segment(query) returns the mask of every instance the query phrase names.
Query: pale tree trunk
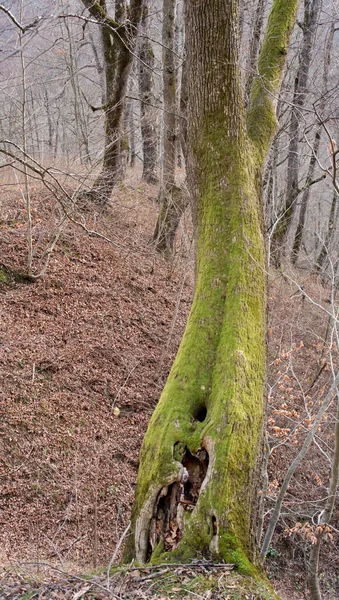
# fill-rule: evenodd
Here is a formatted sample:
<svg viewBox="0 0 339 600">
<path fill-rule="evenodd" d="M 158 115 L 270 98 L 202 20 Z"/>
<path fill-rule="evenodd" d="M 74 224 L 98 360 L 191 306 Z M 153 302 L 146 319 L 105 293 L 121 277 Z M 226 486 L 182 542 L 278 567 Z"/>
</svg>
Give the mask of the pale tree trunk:
<svg viewBox="0 0 339 600">
<path fill-rule="evenodd" d="M 312 154 L 309 164 L 306 180 L 305 189 L 303 192 L 301 201 L 297 227 L 294 238 L 291 258 L 292 264 L 296 265 L 301 246 L 308 204 L 310 195 L 312 180 L 313 180 L 319 148 L 321 135 L 320 127 L 316 131 Z"/>
<path fill-rule="evenodd" d="M 276 128 L 276 118 L 272 98 L 278 93 L 290 34 L 294 22 L 297 0 L 274 0 L 259 63 L 259 75 L 253 85 L 246 125 L 242 96 L 238 55 L 238 13 L 236 0 L 215 0 L 208 2 L 186 1 L 186 33 L 188 57 L 188 181 L 195 208 L 197 228 L 197 277 L 195 295 L 187 326 L 177 356 L 144 440 L 132 519 L 131 534 L 125 558 L 143 562 L 154 559 L 186 561 L 201 555 L 236 564 L 242 573 L 257 575 L 258 551 L 256 538 L 258 493 L 263 445 L 265 358 L 265 257 L 260 182 L 271 140 Z"/>
<path fill-rule="evenodd" d="M 182 168 L 182 161 L 181 140 L 179 128 L 180 128 L 180 112 L 181 92 L 182 74 L 181 67 L 183 63 L 181 58 L 184 54 L 183 45 L 183 13 L 180 13 L 180 8 L 179 1 L 177 0 L 175 28 L 175 36 L 174 40 L 175 58 L 176 86 L 176 99 L 177 121 L 176 149 L 176 164 L 178 168 Z"/>
<path fill-rule="evenodd" d="M 315 135 L 315 140 L 309 166 L 306 182 L 306 187 L 302 197 L 298 222 L 293 244 L 292 255 L 292 263 L 296 264 L 298 256 L 300 251 L 307 209 L 310 193 L 310 186 L 312 182 L 316 166 L 321 137 L 322 125 L 318 124 Z M 325 48 L 325 55 L 323 77 L 323 88 L 322 92 L 323 96 L 319 104 L 319 108 L 320 112 L 324 109 L 328 87 L 328 77 L 331 63 L 335 26 L 333 22 L 330 28 Z M 321 266 L 325 257 L 327 245 L 330 242 L 333 231 L 333 226 L 334 212 L 332 215 L 333 205 L 332 204 L 329 222 L 328 233 L 319 257 L 317 263 Z M 335 194 L 333 200 L 335 201 Z"/>
<path fill-rule="evenodd" d="M 182 69 L 181 83 L 180 100 L 180 113 L 179 132 L 181 148 L 185 163 L 186 165 L 187 155 L 187 107 L 188 97 L 187 80 L 188 76 L 187 69 L 187 55 L 186 42 L 185 42 L 183 58 Z"/>
<path fill-rule="evenodd" d="M 327 259 L 331 257 L 332 242 L 335 230 L 335 220 L 338 197 L 338 193 L 334 188 L 332 199 L 329 220 L 326 235 L 319 254 L 316 265 L 316 269 L 318 272 L 323 269 Z"/>
<path fill-rule="evenodd" d="M 173 249 L 175 235 L 183 212 L 187 204 L 186 195 L 175 183 L 176 139 L 177 132 L 176 81 L 175 56 L 174 52 L 175 44 L 175 16 L 176 0 L 163 0 L 163 27 L 162 32 L 163 54 L 163 92 L 164 126 L 163 161 L 160 195 L 160 208 L 155 230 L 153 236 L 157 250 L 170 254 Z"/>
<path fill-rule="evenodd" d="M 260 41 L 262 33 L 266 0 L 258 0 L 256 6 L 254 24 L 253 26 L 246 68 L 245 98 L 248 102 L 253 81 L 256 75 L 255 69 L 256 69 L 260 45 Z"/>
<path fill-rule="evenodd" d="M 285 198 L 284 218 L 281 221 L 276 231 L 275 244 L 278 248 L 277 262 L 280 264 L 282 255 L 285 255 L 285 246 L 288 240 L 291 227 L 296 213 L 299 181 L 299 142 L 301 114 L 305 102 L 312 54 L 320 9 L 322 0 L 304 0 L 303 39 L 300 54 L 298 71 L 295 80 L 293 102 L 289 131 L 289 139 L 287 173 L 287 184 Z"/>
<path fill-rule="evenodd" d="M 106 102 L 103 108 L 105 112 L 105 145 L 102 169 L 94 183 L 89 195 L 90 198 L 102 204 L 106 204 L 110 198 L 113 188 L 121 178 L 121 172 L 124 168 L 122 161 L 125 155 L 124 146 L 123 120 L 128 79 L 135 49 L 138 30 L 142 12 L 143 0 L 131 0 L 128 13 L 128 19 L 126 19 L 126 1 L 122 0 L 115 2 L 115 20 L 108 15 L 105 0 L 95 3 L 90 0 L 81 0 L 89 12 L 101 25 L 101 30 L 104 58 L 106 89 Z"/>
<path fill-rule="evenodd" d="M 128 134 L 129 143 L 128 164 L 130 168 L 134 168 L 136 163 L 136 154 L 135 131 L 134 115 L 133 106 L 133 102 L 129 101 L 126 106 L 126 122 Z"/>
<path fill-rule="evenodd" d="M 74 39 L 67 19 L 65 19 L 65 26 L 69 43 L 68 48 L 68 57 L 66 61 L 67 68 L 69 72 L 71 86 L 73 91 L 73 100 L 75 125 L 78 136 L 77 141 L 79 149 L 79 155 L 82 162 L 86 163 L 90 163 L 90 157 L 86 116 L 83 109 L 82 99 L 79 91 L 80 89 L 78 77 L 78 70 L 77 57 L 74 45 Z"/>
<path fill-rule="evenodd" d="M 155 63 L 155 59 L 152 45 L 149 39 L 149 23 L 148 8 L 149 0 L 144 3 L 142 19 L 142 37 L 140 43 L 139 58 L 139 82 L 141 110 L 141 127 L 143 154 L 143 171 L 142 178 L 147 182 L 151 184 L 155 184 L 159 181 L 155 173 L 157 162 L 157 144 L 156 117 L 154 104 L 153 87 L 153 78 L 152 73 Z"/>
</svg>

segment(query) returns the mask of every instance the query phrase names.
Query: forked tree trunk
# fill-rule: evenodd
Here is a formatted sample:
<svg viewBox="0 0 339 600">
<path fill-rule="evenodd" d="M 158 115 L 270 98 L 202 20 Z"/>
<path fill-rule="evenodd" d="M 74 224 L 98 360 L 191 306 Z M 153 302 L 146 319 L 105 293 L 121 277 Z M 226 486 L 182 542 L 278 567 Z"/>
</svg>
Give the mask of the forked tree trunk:
<svg viewBox="0 0 339 600">
<path fill-rule="evenodd" d="M 105 0 L 93 3 L 92 0 L 81 0 L 89 12 L 101 25 L 101 31 L 104 56 L 106 88 L 106 102 L 104 106 L 105 116 L 105 147 L 102 168 L 100 173 L 95 181 L 89 194 L 91 199 L 102 204 L 107 204 L 114 187 L 121 177 L 122 161 L 121 151 L 124 147 L 123 119 L 128 78 L 131 68 L 142 11 L 143 0 L 130 0 L 128 19 L 126 19 L 126 0 L 118 0 L 115 4 L 115 19 L 109 17 Z"/>
<path fill-rule="evenodd" d="M 155 119 L 155 113 L 153 91 L 153 81 L 152 70 L 154 69 L 155 59 L 152 45 L 148 37 L 149 33 L 148 0 L 144 4 L 142 19 L 142 37 L 140 43 L 139 80 L 141 111 L 141 127 L 143 154 L 143 171 L 142 178 L 147 182 L 155 185 L 158 181 L 155 171 L 157 162 L 157 137 Z"/>
<path fill-rule="evenodd" d="M 257 554 L 256 530 L 258 490 L 263 443 L 265 356 L 265 261 L 260 184 L 265 159 L 277 124 L 272 99 L 278 92 L 290 32 L 294 22 L 297 0 L 274 0 L 259 64 L 259 76 L 253 85 L 246 127 L 240 81 L 237 36 L 237 0 L 214 0 L 209 2 L 186 0 L 186 26 L 189 86 L 188 171 L 189 185 L 195 205 L 197 228 L 197 280 L 194 300 L 185 333 L 163 393 L 151 420 L 143 445 L 129 543 L 124 557 L 142 562 L 155 559 L 186 561 L 200 554 L 235 563 L 243 573 L 256 574 Z"/>
</svg>

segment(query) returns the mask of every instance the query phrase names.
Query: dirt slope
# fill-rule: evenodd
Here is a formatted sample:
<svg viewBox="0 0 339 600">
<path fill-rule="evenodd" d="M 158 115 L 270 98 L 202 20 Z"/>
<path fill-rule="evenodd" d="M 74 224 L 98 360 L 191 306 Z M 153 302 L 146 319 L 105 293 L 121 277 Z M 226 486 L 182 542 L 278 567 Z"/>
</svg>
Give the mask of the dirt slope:
<svg viewBox="0 0 339 600">
<path fill-rule="evenodd" d="M 71 224 L 63 231 L 46 277 L 34 283 L 27 283 L 8 273 L 7 266 L 22 271 L 26 262 L 25 219 L 20 194 L 12 188 L 2 195 L 0 209 L 0 418 L 0 564 L 12 565 L 19 561 L 46 561 L 70 570 L 86 569 L 107 564 L 122 533 L 128 523 L 138 467 L 138 453 L 148 421 L 159 396 L 182 335 L 192 299 L 193 275 L 190 225 L 184 221 L 178 240 L 177 252 L 172 262 L 156 255 L 149 243 L 156 216 L 156 190 L 133 179 L 116 191 L 110 209 L 104 214 L 91 210 L 77 216 L 86 221 L 86 226 L 113 240 L 113 244 L 88 234 Z M 268 428 L 270 443 L 277 445 L 269 464 L 270 481 L 267 518 L 287 467 L 297 452 L 311 422 L 307 411 L 314 412 L 327 390 L 330 377 L 327 320 L 317 308 L 309 304 L 290 279 L 273 275 L 270 292 L 268 384 L 269 407 Z M 290 599 L 303 597 L 304 581 L 303 575 L 314 530 L 312 519 L 320 511 L 327 489 L 329 465 L 318 449 L 313 448 L 291 483 L 286 505 L 267 562 L 270 574 L 282 595 Z M 40 258 L 55 228 L 56 205 L 43 190 L 32 190 L 36 260 Z M 336 508 L 333 522 L 334 530 L 325 542 L 322 554 L 323 582 L 327 600 L 339 597 L 338 547 L 339 514 Z M 328 290 L 314 278 L 299 273 L 306 291 L 324 307 L 328 306 Z M 319 433 L 319 443 L 328 451 L 333 445 L 333 410 Z"/>
<path fill-rule="evenodd" d="M 46 277 L 36 283 L 17 283 L 2 285 L 0 333 L 1 387 L 0 457 L 1 475 L 0 508 L 0 535 L 1 561 L 55 558 L 82 565 L 102 563 L 108 560 L 128 520 L 138 465 L 138 454 L 143 435 L 179 342 L 190 307 L 192 284 L 187 261 L 171 264 L 154 254 L 148 243 L 156 211 L 148 188 L 140 187 L 129 196 L 124 187 L 108 214 L 96 216 L 95 228 L 109 236 L 118 237 L 123 249 L 89 236 L 74 226 L 64 232 Z M 24 266 L 25 240 L 19 220 L 9 228 L 3 225 L 0 252 L 2 264 L 20 267 Z M 41 215 L 46 197 L 35 197 L 36 213 Z M 144 226 L 142 232 L 138 229 L 141 219 Z"/>
</svg>

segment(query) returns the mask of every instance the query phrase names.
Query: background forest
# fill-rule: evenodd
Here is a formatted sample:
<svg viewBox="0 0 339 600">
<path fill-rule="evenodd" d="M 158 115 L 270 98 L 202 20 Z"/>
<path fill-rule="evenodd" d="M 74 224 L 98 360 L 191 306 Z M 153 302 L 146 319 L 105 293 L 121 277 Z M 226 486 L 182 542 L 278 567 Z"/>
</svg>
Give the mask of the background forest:
<svg viewBox="0 0 339 600">
<path fill-rule="evenodd" d="M 187 81 L 184 4 L 183 0 L 49 1 L 10 0 L 0 6 L 0 286 L 1 308 L 0 333 L 0 563 L 0 598 L 29 597 L 31 586 L 13 573 L 23 573 L 39 584 L 42 598 L 81 598 L 92 591 L 79 579 L 80 593 L 47 586 L 47 567 L 72 574 L 112 565 L 121 557 L 122 542 L 128 532 L 142 440 L 177 351 L 191 307 L 195 282 L 195 217 L 186 177 L 187 151 Z M 268 576 L 282 599 L 334 600 L 339 597 L 339 457 L 338 332 L 339 222 L 338 214 L 339 60 L 339 8 L 336 0 L 301 0 L 289 47 L 281 91 L 274 99 L 278 124 L 264 172 L 262 199 L 264 207 L 269 303 L 267 330 L 267 416 L 260 521 L 261 550 Z M 241 86 L 247 106 L 272 2 L 268 0 L 240 1 L 239 23 Z M 119 582 L 110 597 L 153 597 L 142 587 L 153 582 L 138 571 L 139 596 L 130 581 Z M 201 598 L 229 597 L 219 580 L 220 592 L 199 592 Z M 187 598 L 196 596 L 189 572 L 185 573 Z M 174 533 L 166 543 L 170 550 L 178 543 Z M 179 597 L 174 584 L 165 597 Z"/>
</svg>

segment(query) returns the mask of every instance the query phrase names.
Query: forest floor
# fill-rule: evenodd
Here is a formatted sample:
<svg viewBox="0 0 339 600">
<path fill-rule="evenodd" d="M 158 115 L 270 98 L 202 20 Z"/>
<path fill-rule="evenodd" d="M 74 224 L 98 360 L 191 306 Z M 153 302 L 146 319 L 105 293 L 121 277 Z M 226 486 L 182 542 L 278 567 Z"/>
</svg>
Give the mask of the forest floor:
<svg viewBox="0 0 339 600">
<path fill-rule="evenodd" d="M 156 254 L 150 242 L 157 213 L 156 188 L 143 184 L 135 173 L 116 191 L 107 212 L 95 210 L 79 213 L 77 220 L 106 238 L 90 235 L 73 222 L 64 227 L 45 276 L 33 283 L 20 277 L 27 262 L 26 224 L 21 191 L 12 186 L 3 189 L 0 207 L 0 387 L 0 598 L 52 598 L 111 597 L 101 589 L 93 596 L 93 584 L 103 585 L 101 573 L 106 568 L 128 523 L 137 473 L 139 449 L 149 420 L 158 399 L 180 341 L 192 301 L 194 277 L 191 223 L 187 215 L 180 227 L 175 254 L 171 260 Z M 330 290 L 319 278 L 295 271 L 284 276 L 274 273 L 270 278 L 270 304 L 268 330 L 268 432 L 271 445 L 276 445 L 269 462 L 270 483 L 268 492 L 267 511 L 271 508 L 287 467 L 296 454 L 316 408 L 330 387 L 330 349 L 335 361 L 337 356 L 327 332 Z M 305 597 L 305 566 L 314 533 L 312 518 L 323 506 L 330 466 L 315 446 L 293 479 L 267 561 L 269 577 L 282 598 L 297 599 Z M 57 206 L 45 190 L 31 189 L 33 210 L 34 264 L 38 264 L 56 228 Z M 339 598 L 339 512 L 337 506 L 332 529 L 324 543 L 321 563 L 324 600 Z M 211 593 L 190 586 L 196 574 L 182 572 L 188 589 L 187 598 L 232 598 L 230 589 Z M 153 580 L 138 572 L 140 596 L 134 595 L 135 584 L 119 583 L 121 597 L 144 597 Z M 330 411 L 319 435 L 319 443 L 326 448 L 333 446 L 333 416 Z M 90 570 L 100 578 L 89 583 L 79 575 Z M 166 597 L 179 597 L 174 581 Z M 308 294 L 317 305 L 308 302 Z M 46 584 L 46 567 L 50 578 Z"/>
</svg>

